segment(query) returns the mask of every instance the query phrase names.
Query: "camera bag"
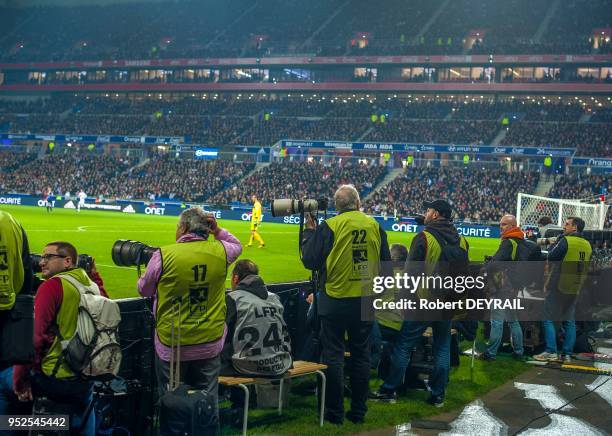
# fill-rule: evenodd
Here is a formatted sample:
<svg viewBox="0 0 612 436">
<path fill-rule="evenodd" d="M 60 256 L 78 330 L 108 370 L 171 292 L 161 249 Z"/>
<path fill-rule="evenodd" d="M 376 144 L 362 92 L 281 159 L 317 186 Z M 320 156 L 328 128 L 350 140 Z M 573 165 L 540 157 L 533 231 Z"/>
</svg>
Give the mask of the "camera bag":
<svg viewBox="0 0 612 436">
<path fill-rule="evenodd" d="M 0 365 L 30 364 L 34 359 L 34 347 L 33 343 L 34 321 L 34 296 L 29 294 L 17 294 L 14 305 L 9 311 L 0 311 Z"/>
<path fill-rule="evenodd" d="M 215 435 L 218 431 L 217 399 L 206 390 L 195 389 L 185 384 L 180 384 L 180 341 L 181 329 L 180 322 L 181 302 L 180 298 L 173 303 L 173 318 L 171 330 L 171 349 L 168 391 L 160 398 L 160 436 L 186 436 Z M 178 325 L 175 329 L 175 320 L 178 320 Z M 175 332 L 177 337 L 175 347 Z"/>
</svg>

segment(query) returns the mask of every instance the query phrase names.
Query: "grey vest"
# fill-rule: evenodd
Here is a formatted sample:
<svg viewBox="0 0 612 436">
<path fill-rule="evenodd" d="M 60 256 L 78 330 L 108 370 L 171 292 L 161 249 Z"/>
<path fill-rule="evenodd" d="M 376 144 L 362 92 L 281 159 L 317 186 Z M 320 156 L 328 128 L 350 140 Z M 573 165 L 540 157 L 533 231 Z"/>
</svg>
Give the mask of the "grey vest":
<svg viewBox="0 0 612 436">
<path fill-rule="evenodd" d="M 268 293 L 268 298 L 264 300 L 249 292 L 237 290 L 229 293 L 230 297 L 236 302 L 237 318 L 232 344 L 232 363 L 235 370 L 243 374 L 267 376 L 276 376 L 281 375 L 291 368 L 292 362 L 289 333 L 283 318 L 283 307 L 276 294 Z"/>
</svg>

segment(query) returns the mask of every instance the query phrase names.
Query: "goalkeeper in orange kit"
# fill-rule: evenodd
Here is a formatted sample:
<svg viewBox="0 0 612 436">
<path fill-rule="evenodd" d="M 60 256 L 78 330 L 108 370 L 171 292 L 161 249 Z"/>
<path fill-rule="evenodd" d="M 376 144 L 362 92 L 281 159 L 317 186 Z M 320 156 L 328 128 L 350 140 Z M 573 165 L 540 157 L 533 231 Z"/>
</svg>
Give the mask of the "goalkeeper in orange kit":
<svg viewBox="0 0 612 436">
<path fill-rule="evenodd" d="M 256 239 L 259 244 L 259 248 L 265 247 L 265 244 L 258 232 L 258 227 L 261 222 L 262 218 L 262 207 L 255 194 L 252 197 L 253 202 L 253 206 L 251 218 L 251 236 L 248 243 L 247 247 L 251 247 L 254 239 Z"/>
</svg>

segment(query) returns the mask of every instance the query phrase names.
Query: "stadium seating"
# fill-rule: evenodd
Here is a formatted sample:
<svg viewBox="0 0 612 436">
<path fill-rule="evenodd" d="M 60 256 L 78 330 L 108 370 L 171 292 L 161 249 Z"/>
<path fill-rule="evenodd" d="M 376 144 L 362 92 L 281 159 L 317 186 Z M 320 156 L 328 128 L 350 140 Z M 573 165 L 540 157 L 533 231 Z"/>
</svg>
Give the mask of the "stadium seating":
<svg viewBox="0 0 612 436">
<path fill-rule="evenodd" d="M 602 175 L 568 174 L 569 175 L 559 175 L 555 177 L 555 183 L 548 193 L 548 197 L 564 199 L 579 199 L 583 201 L 594 202 L 598 202 L 602 194 L 608 197 L 612 187 L 612 183 L 609 176 Z M 612 228 L 612 207 L 608 209 L 604 224 L 604 228 Z"/>
<path fill-rule="evenodd" d="M 244 94 L 232 94 L 201 97 L 194 95 L 161 99 L 156 95 L 133 98 L 106 96 L 56 96 L 47 99 L 27 102 L 4 100 L 0 101 L 0 132 L 23 133 L 50 133 L 188 136 L 192 142 L 216 146 L 239 145 L 272 145 L 282 139 L 318 139 L 352 141 L 358 140 L 427 143 L 490 144 L 502 128 L 501 120 L 505 117 L 511 121 L 502 145 L 524 146 L 578 147 L 577 155 L 609 157 L 610 118 L 608 110 L 596 111 L 589 122 L 577 122 L 588 113 L 582 103 L 550 97 L 512 99 L 448 98 L 423 98 L 407 96 L 397 98 L 378 96 L 309 96 L 271 99 Z M 372 122 L 371 115 L 376 115 L 376 122 Z"/>
<path fill-rule="evenodd" d="M 505 145 L 526 146 L 578 147 L 578 155 L 587 156 L 612 157 L 612 150 L 610 146 L 610 140 L 612 133 L 612 125 L 608 123 L 542 123 L 518 122 L 511 125 L 506 136 L 501 143 Z"/>
<path fill-rule="evenodd" d="M 555 177 L 555 183 L 548 193 L 548 197 L 564 199 L 570 199 L 593 200 L 599 195 L 609 193 L 612 189 L 612 183 L 609 178 L 604 175 L 595 175 L 572 174 L 568 175 L 560 175 Z"/>
<path fill-rule="evenodd" d="M 175 157 L 174 154 L 168 153 L 163 155 L 153 155 L 146 164 L 133 170 L 130 174 L 125 174 L 117 180 L 117 186 L 114 192 L 116 197 L 142 199 L 142 198 L 169 199 L 188 201 L 207 201 L 214 195 L 231 184 L 248 174 L 255 166 L 251 163 L 235 163 L 223 160 L 209 161 Z"/>
<path fill-rule="evenodd" d="M 50 154 L 35 162 L 20 162 L 20 166 L 14 166 L 10 172 L 0 171 L 0 184 L 5 192 L 14 192 L 36 194 L 42 194 L 49 186 L 54 193 L 60 195 L 69 192 L 74 196 L 81 189 L 93 196 L 115 197 L 116 191 L 121 185 L 118 178 L 122 172 L 135 165 L 138 161 L 134 158 L 73 152 L 75 153 Z"/>
<path fill-rule="evenodd" d="M 530 172 L 516 172 L 510 173 L 503 170 L 493 170 L 469 166 L 471 167 L 431 168 L 409 168 L 400 176 L 378 191 L 363 204 L 366 212 L 378 215 L 383 214 L 393 217 L 395 210 L 398 216 L 406 216 L 424 213 L 422 204 L 425 199 L 446 198 L 454 207 L 456 219 L 475 222 L 497 221 L 503 214 L 515 212 L 516 206 L 516 197 L 519 192 L 532 193 L 539 179 L 539 174 Z"/>
<path fill-rule="evenodd" d="M 552 15 L 547 31 L 537 40 L 536 35 L 552 3 L 544 0 L 515 0 L 499 3 L 482 0 L 460 0 L 449 2 L 435 15 L 444 1 L 440 0 L 405 2 L 394 0 L 381 5 L 362 0 L 356 0 L 348 4 L 339 0 L 308 2 L 273 0 L 255 3 L 239 0 L 220 8 L 211 0 L 182 2 L 179 9 L 169 1 L 146 5 L 138 3 L 62 7 L 1 8 L 0 23 L 6 36 L 0 44 L 0 59 L 6 61 L 24 61 L 126 59 L 260 56 L 304 53 L 323 55 L 420 54 L 461 54 L 467 52 L 489 54 L 517 54 L 522 53 L 573 54 L 593 52 L 592 29 L 609 27 L 610 23 L 604 12 L 610 7 L 606 0 L 574 0 L 562 3 Z M 603 44 L 596 51 L 609 52 L 610 44 Z M 473 46 L 464 42 L 468 36 L 477 41 Z M 424 25 L 435 17 L 429 28 Z"/>
<path fill-rule="evenodd" d="M 236 203 L 249 203 L 251 195 L 255 194 L 262 199 L 263 205 L 269 205 L 271 200 L 281 198 L 299 199 L 304 198 L 331 198 L 337 187 L 342 184 L 349 183 L 353 184 L 363 197 L 385 176 L 386 168 L 374 163 L 370 165 L 356 163 L 353 159 L 347 159 L 341 163 L 332 163 L 325 165 L 320 162 L 297 161 L 274 163 L 268 166 L 235 184 L 211 199 L 212 202 L 221 204 Z"/>
</svg>

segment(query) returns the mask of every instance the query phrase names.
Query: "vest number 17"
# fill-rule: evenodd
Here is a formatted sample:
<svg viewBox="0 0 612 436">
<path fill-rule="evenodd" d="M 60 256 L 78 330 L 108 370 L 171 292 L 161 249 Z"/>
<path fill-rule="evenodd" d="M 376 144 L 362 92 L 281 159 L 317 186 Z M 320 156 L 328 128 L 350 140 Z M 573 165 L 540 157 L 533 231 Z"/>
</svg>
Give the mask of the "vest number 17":
<svg viewBox="0 0 612 436">
<path fill-rule="evenodd" d="M 203 265 L 194 265 L 192 269 L 194 273 L 194 281 L 204 281 L 206 275 L 207 267 L 204 263 Z"/>
</svg>

